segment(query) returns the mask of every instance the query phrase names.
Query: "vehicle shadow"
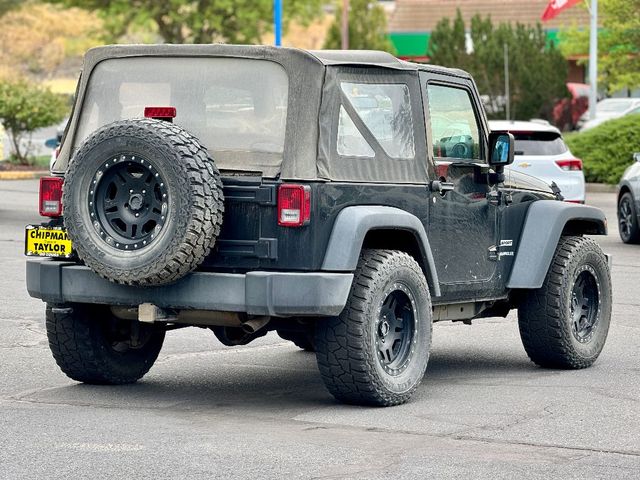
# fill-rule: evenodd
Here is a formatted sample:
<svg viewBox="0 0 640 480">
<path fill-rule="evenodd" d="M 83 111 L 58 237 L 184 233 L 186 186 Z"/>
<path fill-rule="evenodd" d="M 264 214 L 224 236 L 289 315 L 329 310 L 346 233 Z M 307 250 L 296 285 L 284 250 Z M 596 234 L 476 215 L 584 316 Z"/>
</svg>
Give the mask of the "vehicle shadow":
<svg viewBox="0 0 640 480">
<path fill-rule="evenodd" d="M 308 409 L 339 405 L 325 388 L 319 375 L 314 354 L 300 351 L 282 351 L 277 354 L 280 364 L 262 364 L 234 359 L 218 363 L 200 361 L 186 369 L 168 362 L 157 366 L 144 379 L 133 385 L 107 386 L 76 384 L 44 390 L 29 394 L 25 400 L 36 402 L 65 404 L 83 406 L 87 405 L 111 408 L 133 408 L 167 410 L 208 411 L 230 409 L 256 413 L 291 416 Z M 515 355 L 508 352 L 496 352 L 492 355 L 474 350 L 433 351 L 423 383 L 431 391 L 449 386 L 453 383 L 483 378 L 515 379 L 527 377 L 537 368 L 523 355 Z"/>
<path fill-rule="evenodd" d="M 524 352 L 504 351 L 496 351 L 478 348 L 474 349 L 465 348 L 465 351 L 447 349 L 434 351 L 431 355 L 424 381 L 445 383 L 449 377 L 476 377 L 481 376 L 486 377 L 510 375 L 514 376 L 539 370 L 528 358 Z"/>
</svg>

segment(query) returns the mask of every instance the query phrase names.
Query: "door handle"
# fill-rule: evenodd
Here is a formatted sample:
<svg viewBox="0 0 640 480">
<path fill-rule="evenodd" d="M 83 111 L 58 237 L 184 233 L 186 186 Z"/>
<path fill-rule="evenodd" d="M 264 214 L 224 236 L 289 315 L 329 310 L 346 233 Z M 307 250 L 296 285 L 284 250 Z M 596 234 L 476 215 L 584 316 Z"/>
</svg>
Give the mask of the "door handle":
<svg viewBox="0 0 640 480">
<path fill-rule="evenodd" d="M 440 193 L 443 197 L 448 192 L 454 190 L 454 183 L 443 181 L 446 179 L 442 178 L 439 180 L 433 180 L 430 184 L 430 189 L 432 192 L 436 192 Z"/>
</svg>

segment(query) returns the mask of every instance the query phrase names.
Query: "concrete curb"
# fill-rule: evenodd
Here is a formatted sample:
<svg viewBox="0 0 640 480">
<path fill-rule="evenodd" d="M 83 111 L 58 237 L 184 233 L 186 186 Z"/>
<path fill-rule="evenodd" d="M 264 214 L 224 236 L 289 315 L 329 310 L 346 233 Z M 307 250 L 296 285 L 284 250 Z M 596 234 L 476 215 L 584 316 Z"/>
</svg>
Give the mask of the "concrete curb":
<svg viewBox="0 0 640 480">
<path fill-rule="evenodd" d="M 615 193 L 617 190 L 617 186 L 608 184 L 596 183 L 586 183 L 586 193 Z"/>
<path fill-rule="evenodd" d="M 17 180 L 38 179 L 42 177 L 51 174 L 46 169 L 41 171 L 0 171 L 0 180 Z"/>
</svg>

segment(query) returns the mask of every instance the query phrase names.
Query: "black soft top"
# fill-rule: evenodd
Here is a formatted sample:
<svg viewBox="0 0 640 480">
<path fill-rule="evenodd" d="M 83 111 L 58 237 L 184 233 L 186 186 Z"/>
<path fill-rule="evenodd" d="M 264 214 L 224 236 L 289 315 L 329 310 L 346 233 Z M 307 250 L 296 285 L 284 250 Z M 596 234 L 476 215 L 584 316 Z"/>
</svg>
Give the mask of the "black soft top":
<svg viewBox="0 0 640 480">
<path fill-rule="evenodd" d="M 120 58 L 143 57 L 228 57 L 267 60 L 279 63 L 289 75 L 289 103 L 296 106 L 288 111 L 285 151 L 282 165 L 271 172 L 262 172 L 266 177 L 280 176 L 285 179 L 318 179 L 317 150 L 320 124 L 318 120 L 326 69 L 336 66 L 356 66 L 387 70 L 391 75 L 393 71 L 406 74 L 420 70 L 432 71 L 459 77 L 470 78 L 465 71 L 403 61 L 386 52 L 351 50 L 347 51 L 333 50 L 310 51 L 284 47 L 218 44 L 192 45 L 157 44 L 153 45 L 109 45 L 90 49 L 85 55 L 82 75 L 78 85 L 74 110 L 65 135 L 59 156 L 53 168 L 53 172 L 64 173 L 73 154 L 74 138 L 88 83 L 94 67 L 104 60 Z"/>
<path fill-rule="evenodd" d="M 301 67 L 309 64 L 302 59 L 311 59 L 325 66 L 347 65 L 362 66 L 369 66 L 402 70 L 422 70 L 435 71 L 447 74 L 464 77 L 470 77 L 468 73 L 462 70 L 437 66 L 429 64 L 419 64 L 401 60 L 386 52 L 370 50 L 305 50 L 296 48 L 252 45 L 202 44 L 196 45 L 170 44 L 141 45 L 112 45 L 102 46 L 91 49 L 86 53 L 84 61 L 85 70 L 104 59 L 137 56 L 224 56 L 248 58 L 258 58 L 274 60 L 280 63 L 300 61 Z"/>
</svg>

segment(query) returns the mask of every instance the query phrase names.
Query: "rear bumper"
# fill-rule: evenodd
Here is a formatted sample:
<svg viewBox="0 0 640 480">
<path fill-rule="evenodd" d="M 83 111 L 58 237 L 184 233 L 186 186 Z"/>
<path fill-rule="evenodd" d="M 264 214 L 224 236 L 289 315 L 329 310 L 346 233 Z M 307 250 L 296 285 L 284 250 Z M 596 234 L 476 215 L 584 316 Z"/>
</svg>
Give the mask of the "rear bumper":
<svg viewBox="0 0 640 480">
<path fill-rule="evenodd" d="M 310 273 L 257 271 L 244 274 L 232 274 L 213 272 L 195 272 L 170 285 L 154 287 L 137 287 L 115 284 L 98 276 L 87 267 L 68 262 L 55 261 L 48 259 L 27 259 L 26 274 L 28 293 L 33 297 L 52 303 L 66 303 L 70 302 L 133 306 L 148 302 L 163 308 L 243 312 L 254 315 L 283 316 L 309 315 L 336 316 L 344 309 L 354 274 L 344 273 L 314 272 Z"/>
</svg>

